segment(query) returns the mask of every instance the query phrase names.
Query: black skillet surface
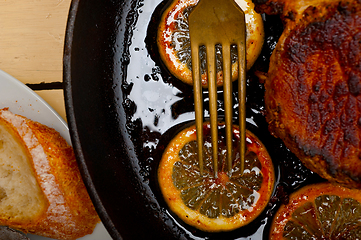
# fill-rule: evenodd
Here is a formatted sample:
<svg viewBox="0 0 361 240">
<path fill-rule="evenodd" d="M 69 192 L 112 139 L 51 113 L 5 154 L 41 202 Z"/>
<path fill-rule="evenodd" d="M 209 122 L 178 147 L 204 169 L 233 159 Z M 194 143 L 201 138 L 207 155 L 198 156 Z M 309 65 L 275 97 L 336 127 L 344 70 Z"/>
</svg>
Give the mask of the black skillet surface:
<svg viewBox="0 0 361 240">
<path fill-rule="evenodd" d="M 304 168 L 300 163 L 284 146 L 280 141 L 269 134 L 263 114 L 263 86 L 253 74 L 255 70 L 267 71 L 269 57 L 282 30 L 282 25 L 277 17 L 265 17 L 266 40 L 263 51 L 254 68 L 248 72 L 247 95 L 247 127 L 256 134 L 267 147 L 274 162 L 277 176 L 277 183 L 274 194 L 269 205 L 260 217 L 247 226 L 228 233 L 205 233 L 187 226 L 169 212 L 158 188 L 156 177 L 157 166 L 164 148 L 176 132 L 194 119 L 192 94 L 191 87 L 185 86 L 167 72 L 158 58 L 155 40 L 157 21 L 162 8 L 167 3 L 160 0 L 73 0 L 69 15 L 64 54 L 64 74 L 65 98 L 68 121 L 74 148 L 83 177 L 92 199 L 103 222 L 114 239 L 267 239 L 271 217 L 282 201 L 287 201 L 287 194 L 297 188 L 315 180 L 315 176 Z"/>
</svg>

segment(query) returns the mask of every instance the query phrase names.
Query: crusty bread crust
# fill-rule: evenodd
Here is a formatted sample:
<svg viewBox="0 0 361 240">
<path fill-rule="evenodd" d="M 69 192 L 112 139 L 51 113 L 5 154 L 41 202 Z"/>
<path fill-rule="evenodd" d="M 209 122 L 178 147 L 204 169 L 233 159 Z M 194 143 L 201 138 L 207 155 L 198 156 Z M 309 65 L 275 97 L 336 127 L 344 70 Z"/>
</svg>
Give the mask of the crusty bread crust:
<svg viewBox="0 0 361 240">
<path fill-rule="evenodd" d="M 19 115 L 14 114 L 6 108 L 0 110 L 0 119 L 17 134 L 18 140 L 23 143 L 30 157 L 30 162 L 34 172 L 37 181 L 47 201 L 46 211 L 43 211 L 40 215 L 31 221 L 24 221 L 10 222 L 6 220 L 6 217 L 0 216 L 0 225 L 6 225 L 21 230 L 21 231 L 58 239 L 76 239 L 85 235 L 92 233 L 96 224 L 100 221 L 81 178 L 72 147 L 64 140 L 58 132 L 53 129 Z"/>
<path fill-rule="evenodd" d="M 33 167 L 31 163 L 31 156 L 24 143 L 21 139 L 19 135 L 8 122 L 1 118 L 0 119 L 0 214 L 0 222 L 5 222 L 10 225 L 16 226 L 14 225 L 30 223 L 44 214 L 48 207 L 48 202 L 36 178 Z"/>
</svg>

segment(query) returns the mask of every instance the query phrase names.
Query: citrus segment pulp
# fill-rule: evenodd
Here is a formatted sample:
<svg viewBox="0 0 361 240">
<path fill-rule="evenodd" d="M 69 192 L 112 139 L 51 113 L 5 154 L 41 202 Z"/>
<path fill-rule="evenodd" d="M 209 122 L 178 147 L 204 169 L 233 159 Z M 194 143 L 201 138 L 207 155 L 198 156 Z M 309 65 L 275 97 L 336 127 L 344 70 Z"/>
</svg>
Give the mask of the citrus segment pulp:
<svg viewBox="0 0 361 240">
<path fill-rule="evenodd" d="M 162 157 L 158 171 L 158 181 L 166 202 L 171 210 L 186 223 L 201 230 L 212 232 L 233 230 L 249 223 L 262 213 L 268 202 L 273 191 L 274 179 L 274 171 L 271 159 L 262 143 L 250 132 L 246 132 L 246 144 L 247 148 L 244 173 L 240 172 L 239 143 L 239 129 L 234 125 L 233 130 L 232 173 L 229 177 L 227 170 L 224 125 L 219 125 L 218 175 L 215 179 L 213 172 L 211 139 L 209 123 L 204 123 L 204 169 L 201 177 L 198 160 L 195 125 L 185 129 L 174 138 L 167 147 Z"/>
</svg>

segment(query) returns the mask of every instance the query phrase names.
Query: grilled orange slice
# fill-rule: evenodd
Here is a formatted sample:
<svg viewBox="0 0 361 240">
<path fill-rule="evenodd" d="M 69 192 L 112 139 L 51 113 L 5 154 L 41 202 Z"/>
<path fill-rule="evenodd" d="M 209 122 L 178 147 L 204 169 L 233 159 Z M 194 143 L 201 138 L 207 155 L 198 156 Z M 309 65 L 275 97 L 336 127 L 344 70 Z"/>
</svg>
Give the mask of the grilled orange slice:
<svg viewBox="0 0 361 240">
<path fill-rule="evenodd" d="M 229 231 L 246 225 L 259 216 L 266 206 L 272 193 L 274 185 L 274 170 L 271 159 L 266 149 L 256 136 L 250 132 L 246 131 L 246 159 L 244 173 L 240 172 L 239 147 L 239 129 L 234 125 L 233 130 L 233 172 L 230 177 L 227 172 L 224 124 L 219 124 L 219 139 L 218 178 L 215 178 L 213 173 L 211 139 L 210 134 L 210 123 L 204 123 L 204 150 L 205 154 L 203 175 L 201 177 L 198 161 L 196 137 L 196 129 L 194 125 L 183 130 L 169 143 L 162 157 L 158 171 L 158 181 L 165 200 L 172 211 L 186 223 L 201 230 L 210 232 Z"/>
<path fill-rule="evenodd" d="M 163 13 L 160 22 L 157 35 L 157 43 L 160 56 L 163 62 L 168 69 L 175 77 L 188 84 L 193 84 L 192 77 L 192 71 L 190 41 L 188 23 L 188 16 L 194 7 L 198 2 L 198 0 L 174 0 Z M 251 0 L 235 0 L 245 13 L 247 31 L 246 48 L 246 53 L 247 69 L 250 69 L 260 54 L 264 40 L 264 36 L 263 21 L 261 15 L 254 11 L 254 5 Z M 217 86 L 223 85 L 221 47 L 216 45 L 217 77 Z M 234 46 L 231 50 L 232 64 L 232 79 L 236 80 L 238 76 L 237 49 Z M 201 48 L 200 52 L 202 79 L 202 86 L 207 87 L 207 79 L 205 67 L 206 62 L 205 55 L 205 48 Z"/>
<path fill-rule="evenodd" d="M 304 187 L 291 195 L 289 204 L 281 206 L 275 216 L 271 227 L 270 240 L 291 239 L 361 239 L 361 190 L 357 189 L 350 189 L 329 183 L 320 183 Z"/>
</svg>

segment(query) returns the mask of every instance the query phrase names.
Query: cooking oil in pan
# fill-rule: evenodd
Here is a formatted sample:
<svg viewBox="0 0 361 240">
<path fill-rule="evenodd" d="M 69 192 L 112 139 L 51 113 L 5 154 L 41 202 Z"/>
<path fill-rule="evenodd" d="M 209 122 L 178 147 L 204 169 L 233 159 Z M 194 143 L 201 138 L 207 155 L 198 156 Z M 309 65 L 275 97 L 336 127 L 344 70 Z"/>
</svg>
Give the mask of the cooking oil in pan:
<svg viewBox="0 0 361 240">
<path fill-rule="evenodd" d="M 263 85 L 254 74 L 255 70 L 267 71 L 269 58 L 273 49 L 282 30 L 282 23 L 275 17 L 265 17 L 265 43 L 261 54 L 254 66 L 248 73 L 247 84 L 247 126 L 265 145 L 269 152 L 274 163 L 277 176 L 277 181 L 274 193 L 268 206 L 262 214 L 254 221 L 246 226 L 231 232 L 217 233 L 205 233 L 186 225 L 169 211 L 158 188 L 156 172 L 158 164 L 164 149 L 177 132 L 195 120 L 192 87 L 184 84 L 167 72 L 158 56 L 155 38 L 158 21 L 164 2 L 146 0 L 140 5 L 138 11 L 139 15 L 133 29 L 129 53 L 130 57 L 126 80 L 122 83 L 123 99 L 119 100 L 126 111 L 127 129 L 132 137 L 132 141 L 137 154 L 140 177 L 146 181 L 153 193 L 154 198 L 151 202 L 157 202 L 161 208 L 173 220 L 172 225 L 178 227 L 174 229 L 181 238 L 190 239 L 268 239 L 269 226 L 273 214 L 277 209 L 280 203 L 287 202 L 288 193 L 304 184 L 317 178 L 301 164 L 299 160 L 286 148 L 280 140 L 272 137 L 268 131 L 264 115 Z M 222 101 L 219 101 L 219 114 L 222 115 Z M 205 107 L 207 107 L 207 94 L 205 94 Z M 234 108 L 234 115 L 237 116 L 237 108 Z M 209 112 L 205 111 L 206 118 Z M 235 92 L 235 105 L 237 100 Z"/>
</svg>

